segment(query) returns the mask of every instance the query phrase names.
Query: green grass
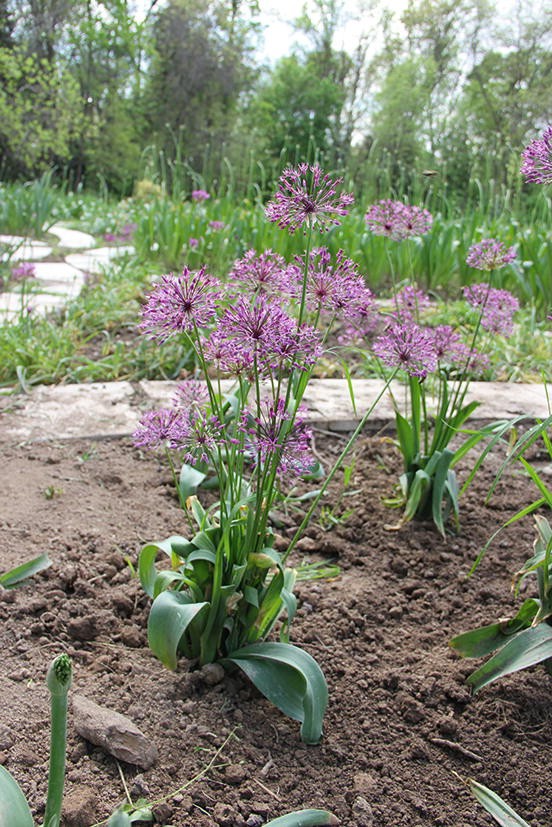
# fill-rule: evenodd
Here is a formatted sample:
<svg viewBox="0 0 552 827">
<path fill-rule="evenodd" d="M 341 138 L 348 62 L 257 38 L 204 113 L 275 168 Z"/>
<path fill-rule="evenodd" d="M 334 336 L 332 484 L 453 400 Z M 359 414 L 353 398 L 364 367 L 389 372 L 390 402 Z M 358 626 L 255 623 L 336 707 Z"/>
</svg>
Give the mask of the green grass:
<svg viewBox="0 0 552 827">
<path fill-rule="evenodd" d="M 205 264 L 212 274 L 223 279 L 235 260 L 252 247 L 258 251 L 273 249 L 290 261 L 305 248 L 301 231 L 292 236 L 266 220 L 262 200 L 235 199 L 231 185 L 202 204 L 159 197 L 113 201 L 110 197 L 56 190 L 47 176 L 34 184 L 2 187 L 2 194 L 8 194 L 0 209 L 0 233 L 37 234 L 38 229 L 59 220 L 95 235 L 101 244 L 103 233 L 119 231 L 125 224 L 136 223 L 136 255 L 111 268 L 62 311 L 43 318 L 25 315 L 18 322 L 0 327 L 0 385 L 6 387 L 22 381 L 28 384 L 57 382 L 176 377 L 193 367 L 190 353 L 182 354 L 175 344 L 155 345 L 135 335 L 142 300 L 151 283 L 151 275 Z M 505 194 L 499 195 L 482 189 L 469 211 L 461 215 L 440 197 L 426 198 L 432 208 L 440 203 L 443 213 L 436 215 L 430 235 L 399 244 L 369 233 L 363 218 L 369 203 L 357 204 L 341 225 L 314 241 L 335 253 L 341 248 L 357 263 L 368 284 L 380 298 L 388 296 L 393 285 L 411 277 L 442 301 L 434 323 L 457 323 L 462 318 L 462 304 L 457 301 L 463 284 L 485 280 L 487 274 L 467 268 L 465 260 L 470 244 L 490 236 L 519 248 L 518 262 L 494 274 L 494 286 L 512 289 L 522 304 L 514 336 L 507 342 L 490 340 L 492 368 L 486 378 L 537 381 L 550 370 L 551 350 L 550 323 L 545 321 L 552 305 L 552 243 L 550 235 L 550 201 L 543 195 L 537 195 L 530 206 L 514 207 Z M 212 227 L 212 221 L 222 222 L 223 230 Z M 199 240 L 196 248 L 190 246 L 190 237 Z"/>
</svg>

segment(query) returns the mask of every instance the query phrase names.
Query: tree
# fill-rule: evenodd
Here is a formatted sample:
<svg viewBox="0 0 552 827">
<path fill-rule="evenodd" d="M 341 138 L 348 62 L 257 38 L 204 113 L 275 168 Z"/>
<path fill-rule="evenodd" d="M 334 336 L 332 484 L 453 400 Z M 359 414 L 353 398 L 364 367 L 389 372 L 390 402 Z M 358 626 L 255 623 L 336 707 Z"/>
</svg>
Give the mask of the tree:
<svg viewBox="0 0 552 827">
<path fill-rule="evenodd" d="M 153 26 L 154 49 L 145 96 L 147 135 L 171 158 L 176 154 L 175 139 L 180 145 L 178 149 L 195 169 L 201 169 L 206 148 L 210 147 L 219 151 L 231 141 L 238 113 L 238 102 L 242 93 L 250 85 L 252 74 L 247 59 L 252 24 L 240 16 L 240 3 L 236 0 L 230 5 L 219 0 L 171 0 L 168 4 L 155 15 Z"/>
</svg>

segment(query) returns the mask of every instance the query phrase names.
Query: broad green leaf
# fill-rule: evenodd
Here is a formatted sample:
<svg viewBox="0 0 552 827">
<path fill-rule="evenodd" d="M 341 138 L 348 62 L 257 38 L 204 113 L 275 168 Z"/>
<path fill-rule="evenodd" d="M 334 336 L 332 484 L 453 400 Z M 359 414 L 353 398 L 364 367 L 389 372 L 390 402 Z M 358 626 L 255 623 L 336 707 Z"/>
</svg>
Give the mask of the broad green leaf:
<svg viewBox="0 0 552 827">
<path fill-rule="evenodd" d="M 184 463 L 181 468 L 178 485 L 182 502 L 185 502 L 191 495 L 195 494 L 198 488 L 208 476 L 190 464 Z"/>
<path fill-rule="evenodd" d="M 499 796 L 493 791 L 472 779 L 469 780 L 470 789 L 477 800 L 498 823 L 502 827 L 530 827 L 530 825 L 524 820 Z"/>
<path fill-rule="evenodd" d="M 113 813 L 109 819 L 106 827 L 131 827 L 132 822 L 129 814 L 119 809 Z"/>
<path fill-rule="evenodd" d="M 499 622 L 478 628 L 454 637 L 450 642 L 450 646 L 454 649 L 463 657 L 482 657 L 492 653 L 505 644 L 512 636 L 529 627 L 537 613 L 539 606 L 538 601 L 530 598 L 523 603 L 515 617 L 505 622 Z"/>
<path fill-rule="evenodd" d="M 529 574 L 544 564 L 550 555 L 552 546 L 552 528 L 546 519 L 540 515 L 535 515 L 535 520 L 537 524 L 537 528 L 538 536 L 534 543 L 535 552 L 533 556 L 525 562 L 523 566 L 514 576 L 514 581 L 520 580 L 521 581 Z"/>
<path fill-rule="evenodd" d="M 339 823 L 336 817 L 328 811 L 316 809 L 306 809 L 304 810 L 292 812 L 268 822 L 264 827 L 318 827 L 318 825 L 336 825 Z"/>
<path fill-rule="evenodd" d="M 397 434 L 398 439 L 402 456 L 407 467 L 411 464 L 417 452 L 416 443 L 411 426 L 407 419 L 397 411 L 395 414 Z"/>
<path fill-rule="evenodd" d="M 148 596 L 153 598 L 154 594 L 154 585 L 159 572 L 155 567 L 155 561 L 160 550 L 172 560 L 174 555 L 183 559 L 192 551 L 195 550 L 195 546 L 190 541 L 183 537 L 177 535 L 173 535 L 164 540 L 146 544 L 142 549 L 139 556 L 138 571 L 141 584 Z"/>
<path fill-rule="evenodd" d="M 409 487 L 407 500 L 404 515 L 404 520 L 410 520 L 417 514 L 431 485 L 431 479 L 424 470 L 419 469 L 416 473 Z"/>
<path fill-rule="evenodd" d="M 15 587 L 35 574 L 47 568 L 52 564 L 46 552 L 0 575 L 0 588 L 10 589 Z"/>
<path fill-rule="evenodd" d="M 318 663 L 306 652 L 288 643 L 255 643 L 233 652 L 225 659 L 239 666 L 246 674 L 259 691 L 273 703 L 286 715 L 302 723 L 301 736 L 304 743 L 317 744 L 322 736 L 322 724 L 328 700 L 327 684 Z"/>
<path fill-rule="evenodd" d="M 432 516 L 434 522 L 442 536 L 446 536 L 443 517 L 443 502 L 446 490 L 449 492 L 455 488 L 449 484 L 449 474 L 455 474 L 448 470 L 454 454 L 446 448 L 442 453 L 436 466 L 433 479 L 432 502 Z M 455 514 L 458 510 L 456 503 Z"/>
<path fill-rule="evenodd" d="M 468 677 L 468 683 L 472 685 L 474 692 L 478 691 L 484 686 L 504 676 L 534 665 L 552 657 L 552 627 L 543 623 L 520 632 L 503 646 L 491 659 Z"/>
<path fill-rule="evenodd" d="M 7 770 L 0 764 L 0 827 L 34 827 L 33 819 L 26 799 L 21 789 L 15 780 Z"/>
<path fill-rule="evenodd" d="M 148 621 L 148 642 L 153 653 L 166 666 L 170 669 L 175 670 L 177 666 L 179 644 L 189 625 L 199 614 L 206 611 L 210 604 L 206 602 L 200 603 L 193 602 L 189 596 L 182 592 L 164 591 L 153 602 Z"/>
</svg>

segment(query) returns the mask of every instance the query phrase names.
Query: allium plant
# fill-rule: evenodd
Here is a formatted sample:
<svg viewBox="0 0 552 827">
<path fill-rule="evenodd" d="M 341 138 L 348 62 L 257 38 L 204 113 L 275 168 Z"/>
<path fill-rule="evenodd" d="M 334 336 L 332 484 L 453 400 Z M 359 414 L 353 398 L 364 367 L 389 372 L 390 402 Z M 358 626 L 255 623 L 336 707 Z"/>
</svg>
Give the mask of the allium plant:
<svg viewBox="0 0 552 827">
<path fill-rule="evenodd" d="M 552 184 L 552 125 L 548 125 L 541 137 L 534 140 L 523 150 L 521 172 L 527 182 L 537 184 Z"/>
<path fill-rule="evenodd" d="M 334 183 L 317 168 L 303 165 L 297 170 L 285 170 L 275 202 L 266 209 L 271 218 L 292 231 L 305 224 L 308 235 L 305 256 L 290 265 L 270 250 L 260 254 L 250 251 L 236 263 L 224 284 L 202 270 L 163 276 L 145 303 L 141 330 L 158 342 L 177 335 L 194 350 L 204 384 L 183 382 L 172 407 L 145 414 L 134 436 L 137 446 L 164 449 L 171 463 L 181 502 L 195 531 L 190 538 L 178 535 L 143 547 L 138 568 L 143 586 L 153 600 L 148 626 L 149 643 L 157 658 L 174 670 L 181 655 L 205 665 L 216 660 L 226 667 L 240 667 L 260 690 L 286 714 L 302 722 L 301 736 L 308 743 L 319 742 L 328 691 L 322 671 L 312 657 L 288 642 L 289 627 L 295 613 L 294 572 L 285 562 L 316 506 L 315 499 L 285 553 L 277 552 L 269 517 L 275 503 L 293 479 L 310 471 L 315 464 L 310 448 L 311 435 L 300 405 L 310 377 L 332 325 L 342 318 L 361 320 L 372 297 L 354 266 L 341 252 L 334 263 L 324 247 L 310 252 L 312 232 L 343 214 L 352 197 L 337 194 Z M 199 503 L 199 485 L 215 480 L 220 499 L 207 510 Z M 158 571 L 154 563 L 159 552 L 169 556 L 170 571 Z M 280 619 L 280 643 L 266 640 Z M 321 494 L 338 468 L 328 474 Z M 369 410 L 352 438 L 360 432 Z M 230 390 L 223 383 L 223 378 L 230 378 Z M 177 462 L 184 461 L 178 474 Z"/>
<path fill-rule="evenodd" d="M 473 433 L 454 450 L 450 446 L 452 439 L 461 432 L 465 423 L 479 403 L 466 401 L 469 382 L 488 365 L 488 357 L 474 347 L 485 330 L 495 335 L 509 336 L 513 327 L 513 315 L 518 306 L 517 300 L 507 291 L 493 289 L 490 282 L 465 289 L 465 299 L 476 311 L 473 330 L 460 332 L 448 325 L 432 327 L 425 323 L 425 313 L 430 305 L 429 297 L 411 283 L 394 294 L 394 309 L 388 318 L 386 328 L 373 342 L 372 350 L 381 366 L 400 370 L 408 383 L 407 413 L 392 395 L 396 418 L 397 444 L 403 457 L 404 471 L 400 478 L 401 495 L 389 503 L 405 507 L 400 525 L 411 519 L 431 519 L 444 536 L 447 526 L 457 528 L 459 513 L 459 493 L 454 467 L 470 448 L 486 435 L 486 430 Z M 402 216 L 409 213 L 407 206 L 396 202 L 383 202 L 368 211 L 376 230 L 397 241 L 406 238 Z M 468 262 L 485 270 L 507 265 L 514 254 L 492 238 L 469 250 Z M 384 227 L 375 221 L 377 216 L 388 224 Z"/>
</svg>

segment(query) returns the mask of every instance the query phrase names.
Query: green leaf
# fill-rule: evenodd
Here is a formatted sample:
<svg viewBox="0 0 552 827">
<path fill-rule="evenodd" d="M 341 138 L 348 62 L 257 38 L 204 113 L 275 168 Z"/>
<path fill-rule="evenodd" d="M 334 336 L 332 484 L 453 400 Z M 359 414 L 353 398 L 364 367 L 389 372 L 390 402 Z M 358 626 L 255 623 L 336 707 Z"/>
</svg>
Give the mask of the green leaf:
<svg viewBox="0 0 552 827">
<path fill-rule="evenodd" d="M 151 650 L 162 663 L 170 669 L 175 670 L 177 666 L 179 645 L 182 637 L 193 620 L 208 609 L 210 604 L 206 602 L 199 603 L 193 602 L 189 595 L 182 592 L 164 591 L 153 602 L 148 621 L 148 640 Z"/>
<path fill-rule="evenodd" d="M 0 827 L 34 827 L 33 819 L 26 799 L 21 789 L 15 780 L 7 770 L 0 764 Z"/>
<path fill-rule="evenodd" d="M 477 800 L 498 823 L 502 827 L 530 827 L 530 825 L 524 820 L 499 796 L 493 791 L 472 779 L 469 780 L 470 789 Z"/>
<path fill-rule="evenodd" d="M 397 434 L 400 448 L 406 467 L 411 464 L 416 454 L 416 444 L 411 426 L 407 419 L 397 411 L 395 414 Z"/>
<path fill-rule="evenodd" d="M 178 482 L 181 499 L 183 503 L 192 495 L 196 493 L 199 486 L 203 483 L 207 476 L 207 475 L 191 465 L 184 463 L 181 469 Z"/>
<path fill-rule="evenodd" d="M 454 649 L 463 657 L 482 657 L 492 653 L 502 646 L 514 635 L 526 628 L 530 627 L 539 607 L 538 601 L 530 598 L 523 603 L 515 617 L 506 622 L 499 622 L 481 627 L 459 635 L 450 640 L 450 646 Z"/>
<path fill-rule="evenodd" d="M 186 560 L 187 555 L 196 548 L 193 543 L 181 536 L 177 535 L 173 535 L 164 540 L 146 544 L 142 549 L 139 556 L 138 572 L 142 587 L 149 597 L 153 598 L 154 594 L 154 585 L 159 572 L 155 567 L 155 561 L 160 551 L 167 555 L 172 562 L 174 555 Z"/>
<path fill-rule="evenodd" d="M 313 809 L 304 809 L 304 810 L 292 812 L 270 821 L 264 827 L 316 827 L 319 825 L 336 825 L 339 823 L 336 817 L 331 813 L 325 810 Z"/>
<path fill-rule="evenodd" d="M 118 808 L 111 816 L 107 824 L 107 827 L 131 827 L 132 822 L 129 814 Z"/>
<path fill-rule="evenodd" d="M 478 691 L 484 686 L 504 676 L 534 665 L 552 657 L 552 627 L 542 622 L 537 626 L 526 629 L 520 632 L 503 646 L 494 656 L 481 667 L 469 676 L 468 683 L 472 685 L 474 692 Z"/>
<path fill-rule="evenodd" d="M 454 455 L 449 449 L 445 449 L 442 453 L 437 463 L 433 478 L 432 501 L 432 516 L 435 524 L 443 537 L 446 536 L 443 517 L 443 501 L 445 497 L 447 491 L 455 514 L 458 514 L 458 500 L 453 496 L 456 488 L 454 471 L 450 471 L 450 464 Z"/>
<path fill-rule="evenodd" d="M 225 659 L 237 665 L 245 672 L 256 688 L 286 715 L 302 723 L 301 737 L 304 742 L 310 744 L 317 744 L 322 736 L 322 724 L 328 700 L 327 684 L 318 663 L 306 652 L 290 644 L 284 643 L 257 643 L 233 652 Z"/>
<path fill-rule="evenodd" d="M 47 568 L 52 564 L 46 552 L 0 575 L 0 587 L 7 589 L 15 587 L 23 582 L 35 574 Z"/>
</svg>

